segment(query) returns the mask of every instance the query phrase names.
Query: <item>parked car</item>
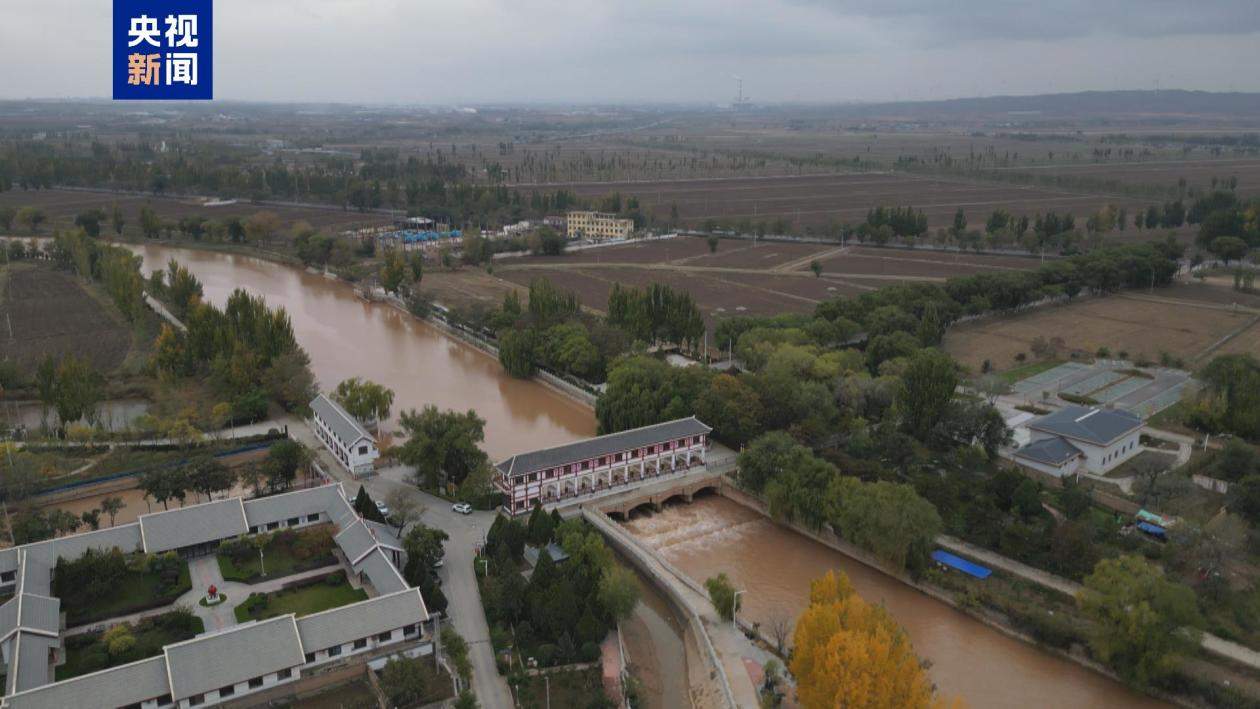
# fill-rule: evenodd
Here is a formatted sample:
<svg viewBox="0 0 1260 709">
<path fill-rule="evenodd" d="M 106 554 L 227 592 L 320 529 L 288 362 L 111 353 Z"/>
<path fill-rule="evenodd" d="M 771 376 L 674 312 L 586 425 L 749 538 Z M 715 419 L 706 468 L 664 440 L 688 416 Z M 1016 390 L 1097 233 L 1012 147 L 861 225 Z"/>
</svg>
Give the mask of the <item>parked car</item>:
<svg viewBox="0 0 1260 709">
<path fill-rule="evenodd" d="M 472 513 L 472 508 L 469 503 L 459 502 L 452 505 L 452 510 L 461 514 L 467 515 Z"/>
<path fill-rule="evenodd" d="M 384 516 L 388 518 L 390 514 L 390 510 L 388 506 L 384 503 L 380 501 L 375 501 L 375 505 L 379 512 Z"/>
</svg>

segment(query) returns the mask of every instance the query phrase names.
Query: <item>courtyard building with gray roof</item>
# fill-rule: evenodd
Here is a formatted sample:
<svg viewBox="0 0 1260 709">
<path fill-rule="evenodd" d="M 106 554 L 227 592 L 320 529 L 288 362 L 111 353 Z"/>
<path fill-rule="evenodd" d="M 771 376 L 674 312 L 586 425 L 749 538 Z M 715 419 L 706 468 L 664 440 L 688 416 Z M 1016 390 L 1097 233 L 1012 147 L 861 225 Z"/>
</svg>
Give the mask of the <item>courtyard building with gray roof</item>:
<svg viewBox="0 0 1260 709">
<path fill-rule="evenodd" d="M 1143 424 L 1139 417 L 1127 411 L 1094 407 L 1069 406 L 1029 422 L 1030 442 L 1015 452 L 1014 457 L 1019 464 L 1060 478 L 1081 473 L 1103 475 L 1141 452 L 1140 435 Z"/>
<path fill-rule="evenodd" d="M 139 522 L 0 551 L 1 588 L 14 594 L 0 609 L 0 653 L 5 665 L 4 697 L 0 699 L 0 709 L 36 707 L 188 707 L 213 705 L 299 679 L 313 666 L 332 659 L 408 647 L 433 650 L 425 629 L 430 617 L 419 589 L 410 587 L 399 571 L 406 556 L 392 528 L 362 521 L 354 512 L 339 483 L 255 500 L 226 499 L 141 516 Z M 247 622 L 166 646 L 160 656 L 56 682 L 53 669 L 62 662 L 60 600 L 50 595 L 51 579 L 58 559 L 76 559 L 86 550 L 162 553 L 177 551 L 186 554 L 212 550 L 222 541 L 265 530 L 274 524 L 290 527 L 335 520 L 342 529 L 333 540 L 349 568 L 369 592 L 369 599 L 298 618 L 292 613 L 260 621 Z"/>
</svg>

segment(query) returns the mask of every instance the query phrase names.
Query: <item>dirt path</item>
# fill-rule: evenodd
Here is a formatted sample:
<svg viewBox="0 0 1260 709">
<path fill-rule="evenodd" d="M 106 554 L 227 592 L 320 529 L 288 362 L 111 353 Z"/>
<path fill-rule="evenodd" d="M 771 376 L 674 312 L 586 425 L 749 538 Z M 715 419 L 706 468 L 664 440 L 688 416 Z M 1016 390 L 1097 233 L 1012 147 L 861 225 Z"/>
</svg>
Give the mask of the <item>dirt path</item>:
<svg viewBox="0 0 1260 709">
<path fill-rule="evenodd" d="M 774 272 L 793 271 L 806 268 L 811 262 L 816 261 L 822 262 L 831 257 L 843 254 L 849 251 L 849 247 L 842 246 L 819 253 L 808 255 L 776 266 L 771 269 Z"/>
<path fill-rule="evenodd" d="M 1260 315 L 1252 318 L 1245 324 L 1239 328 L 1229 333 L 1194 356 L 1194 361 L 1202 361 L 1219 349 L 1234 339 L 1256 326 L 1257 322 L 1260 322 Z"/>
<path fill-rule="evenodd" d="M 1247 313 L 1260 315 L 1260 308 L 1254 308 L 1246 306 L 1217 304 L 1150 295 L 1144 295 L 1130 292 L 1116 294 L 1121 298 L 1190 307 L 1234 313 Z"/>
<path fill-rule="evenodd" d="M 777 276 L 800 278 L 815 278 L 814 273 L 807 271 L 785 271 L 729 267 L 676 265 L 672 263 L 658 263 L 650 264 L 627 262 L 601 262 L 597 263 L 569 263 L 515 264 L 497 267 L 496 271 L 539 270 L 565 270 L 604 269 L 613 268 L 658 271 L 665 270 L 686 273 L 706 273 L 740 275 Z M 883 280 L 941 282 L 947 281 L 946 277 L 836 272 L 829 271 L 822 273 L 822 277 L 835 277 Z"/>
</svg>

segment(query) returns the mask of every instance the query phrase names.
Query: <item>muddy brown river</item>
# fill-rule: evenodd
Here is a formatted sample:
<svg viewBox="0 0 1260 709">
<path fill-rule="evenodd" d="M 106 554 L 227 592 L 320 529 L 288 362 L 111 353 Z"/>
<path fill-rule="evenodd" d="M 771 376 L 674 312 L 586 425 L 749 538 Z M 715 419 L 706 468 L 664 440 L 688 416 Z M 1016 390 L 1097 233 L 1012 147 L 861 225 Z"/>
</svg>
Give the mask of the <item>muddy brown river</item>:
<svg viewBox="0 0 1260 709">
<path fill-rule="evenodd" d="M 279 264 L 245 256 L 144 245 L 133 249 L 144 258 L 143 272 L 164 268 L 171 257 L 175 257 L 201 280 L 207 300 L 221 306 L 237 286 L 265 298 L 269 306 L 283 306 L 290 315 L 297 340 L 311 356 L 312 368 L 323 390 L 329 391 L 345 378 L 357 376 L 383 384 L 395 392 L 393 419 L 384 429 L 396 430 L 398 412 L 430 404 L 456 410 L 474 409 L 486 420 L 484 449 L 497 461 L 514 453 L 569 441 L 594 434 L 595 422 L 590 409 L 534 381 L 515 380 L 503 371 L 497 360 L 388 305 L 364 302 L 344 283 Z"/>
<path fill-rule="evenodd" d="M 962 697 L 970 707 L 1058 707 L 1091 708 L 1156 707 L 1164 705 L 1071 662 L 1004 635 L 962 613 L 836 551 L 774 523 L 758 513 L 722 497 L 704 496 L 689 504 L 667 505 L 662 512 L 634 516 L 624 527 L 697 582 L 725 571 L 737 587 L 748 591 L 741 597 L 743 617 L 768 627 L 776 619 L 792 620 L 808 603 L 809 582 L 834 568 L 847 574 L 859 594 L 868 601 L 882 603 L 906 629 L 918 654 L 931 662 L 930 676 L 945 697 Z"/>
<path fill-rule="evenodd" d="M 832 569 L 844 570 L 864 599 L 883 603 L 908 631 L 918 652 L 932 662 L 931 676 L 946 696 L 962 696 L 972 707 L 1153 707 L 1161 704 L 1085 669 L 1002 634 L 959 612 L 841 554 L 783 528 L 727 499 L 708 497 L 627 522 L 628 529 L 698 581 L 724 570 L 748 593 L 743 599 L 748 617 L 765 624 L 777 616 L 793 619 L 806 604 L 809 581 Z M 311 357 L 313 370 L 325 391 L 351 375 L 371 379 L 395 390 L 395 423 L 398 411 L 433 403 L 441 408 L 474 409 L 486 420 L 485 448 L 495 460 L 515 453 L 593 435 L 596 425 L 591 410 L 538 383 L 509 378 L 494 359 L 389 306 L 362 302 L 346 284 L 290 267 L 245 256 L 145 245 L 132 248 L 143 257 L 146 274 L 176 257 L 201 280 L 208 300 L 221 305 L 234 288 L 241 287 L 289 311 L 297 338 Z M 645 603 L 630 638 L 645 665 L 652 667 L 653 706 L 685 706 L 685 697 L 671 696 L 687 685 L 676 621 L 655 596 Z M 651 658 L 641 655 L 654 644 Z"/>
</svg>

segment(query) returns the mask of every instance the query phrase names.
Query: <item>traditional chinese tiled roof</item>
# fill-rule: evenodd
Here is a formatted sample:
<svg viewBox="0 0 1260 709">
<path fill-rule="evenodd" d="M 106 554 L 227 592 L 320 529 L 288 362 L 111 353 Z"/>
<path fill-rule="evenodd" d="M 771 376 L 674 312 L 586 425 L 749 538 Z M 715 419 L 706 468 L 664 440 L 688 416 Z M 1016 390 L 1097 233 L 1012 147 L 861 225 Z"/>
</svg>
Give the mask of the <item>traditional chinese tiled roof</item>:
<svg viewBox="0 0 1260 709">
<path fill-rule="evenodd" d="M 362 438 L 371 438 L 370 434 L 357 420 L 338 404 L 326 395 L 320 394 L 310 402 L 311 408 L 347 448 Z"/>
<path fill-rule="evenodd" d="M 498 471 L 506 476 L 543 470 L 618 452 L 630 450 L 681 438 L 709 433 L 712 429 L 694 417 L 685 418 L 587 439 L 567 444 L 515 455 L 497 464 Z"/>
</svg>

